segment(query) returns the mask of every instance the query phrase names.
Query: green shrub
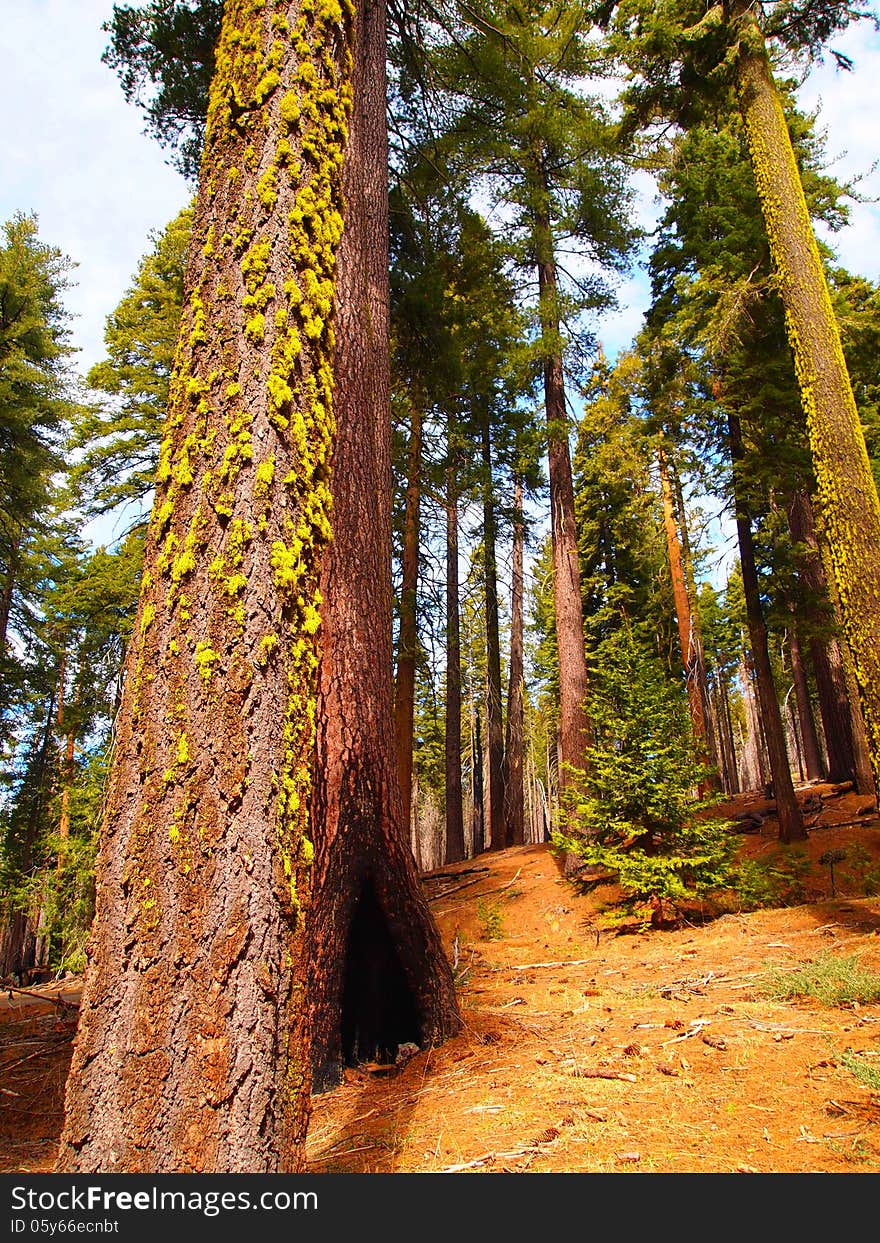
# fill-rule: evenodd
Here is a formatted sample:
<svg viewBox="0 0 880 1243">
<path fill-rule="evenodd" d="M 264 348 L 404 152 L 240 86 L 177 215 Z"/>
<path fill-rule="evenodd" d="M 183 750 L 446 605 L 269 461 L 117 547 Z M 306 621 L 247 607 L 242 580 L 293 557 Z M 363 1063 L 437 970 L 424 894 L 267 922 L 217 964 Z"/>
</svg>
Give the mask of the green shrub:
<svg viewBox="0 0 880 1243">
<path fill-rule="evenodd" d="M 485 938 L 489 940 L 496 940 L 503 939 L 504 935 L 502 911 L 496 902 L 486 903 L 482 900 L 477 901 L 477 915 Z"/>
</svg>

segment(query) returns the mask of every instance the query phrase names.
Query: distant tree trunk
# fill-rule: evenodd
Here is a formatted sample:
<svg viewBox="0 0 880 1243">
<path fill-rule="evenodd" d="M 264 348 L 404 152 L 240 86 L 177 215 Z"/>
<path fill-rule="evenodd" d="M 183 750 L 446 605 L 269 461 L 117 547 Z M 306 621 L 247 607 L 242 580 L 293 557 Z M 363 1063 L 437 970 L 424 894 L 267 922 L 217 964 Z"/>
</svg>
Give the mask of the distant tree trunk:
<svg viewBox="0 0 880 1243">
<path fill-rule="evenodd" d="M 810 699 L 809 687 L 801 653 L 796 621 L 793 616 L 788 633 L 798 720 L 800 731 L 806 777 L 808 781 L 820 780 L 823 775 L 821 756 Z"/>
<path fill-rule="evenodd" d="M 699 688 L 706 729 L 707 758 L 713 769 L 707 783 L 710 789 L 716 791 L 720 790 L 720 776 L 718 771 L 721 760 L 720 743 L 712 712 L 710 688 L 702 634 L 699 602 L 694 571 L 694 562 L 688 526 L 688 520 L 680 476 L 673 461 L 668 464 L 674 491 L 677 520 L 681 535 L 681 558 L 690 613 L 690 632 L 692 636 L 694 676 Z"/>
<path fill-rule="evenodd" d="M 690 602 L 683 568 L 671 481 L 666 452 L 662 445 L 658 448 L 658 458 L 666 540 L 675 607 L 691 722 L 695 741 L 705 755 L 707 734 L 700 675 L 701 653 L 695 641 Z"/>
<path fill-rule="evenodd" d="M 749 509 L 744 494 L 742 476 L 743 442 L 738 416 L 728 411 L 728 424 L 733 473 L 734 500 L 747 622 L 753 659 L 755 664 L 762 722 L 768 751 L 779 826 L 779 839 L 785 843 L 806 839 L 807 833 L 796 799 L 786 747 L 784 729 L 773 677 L 768 648 L 767 635 L 761 604 Z"/>
<path fill-rule="evenodd" d="M 760 714 L 755 695 L 755 681 L 750 661 L 743 652 L 740 663 L 739 674 L 745 700 L 747 732 L 743 739 L 742 755 L 743 759 L 743 781 L 746 785 L 752 776 L 756 779 L 753 788 L 765 786 L 769 780 L 766 763 L 764 740 Z M 754 763 L 754 772 L 750 761 L 753 757 Z"/>
<path fill-rule="evenodd" d="M 585 771 L 592 730 L 585 704 L 588 691 L 579 560 L 563 368 L 557 270 L 550 219 L 547 180 L 543 167 L 543 152 L 536 152 L 533 189 L 539 206 L 533 220 L 539 291 L 539 308 L 542 339 L 545 407 L 547 426 L 555 617 L 560 689 L 559 724 L 561 766 L 559 774 L 560 788 L 569 781 L 568 766 Z"/>
<path fill-rule="evenodd" d="M 353 107 L 343 179 L 346 222 L 339 253 L 334 378 L 338 432 L 333 460 L 333 538 L 322 570 L 323 650 L 318 680 L 316 758 L 311 820 L 315 839 L 314 886 L 308 943 L 313 1075 L 318 1088 L 340 1080 L 343 1063 L 393 1058 L 400 1043 L 437 1043 L 460 1026 L 451 970 L 418 880 L 398 779 L 392 707 L 391 477 L 388 293 L 387 144 L 385 125 L 385 14 L 383 0 L 365 0 L 358 10 L 354 43 Z"/>
<path fill-rule="evenodd" d="M 523 487 L 521 478 L 517 477 L 514 484 L 514 504 L 510 654 L 504 763 L 505 815 L 508 841 L 512 844 L 522 844 L 525 839 L 524 780 L 524 632 L 523 599 L 524 524 L 523 513 Z"/>
<path fill-rule="evenodd" d="M 829 779 L 835 782 L 853 780 L 859 792 L 875 797 L 875 784 L 869 757 L 861 708 L 857 692 L 850 693 L 840 644 L 832 632 L 838 621 L 816 534 L 811 501 L 805 490 L 793 493 L 788 506 L 789 525 L 792 537 L 802 550 L 798 565 L 798 573 L 813 601 L 828 600 L 826 614 L 813 604 L 808 615 L 813 627 L 830 633 L 827 639 L 812 633 L 809 642 L 829 763 Z"/>
<path fill-rule="evenodd" d="M 485 851 L 484 806 L 483 763 L 483 751 L 481 737 L 481 720 L 479 706 L 474 705 L 473 710 L 472 743 L 472 831 L 473 855 L 475 856 Z"/>
<path fill-rule="evenodd" d="M 458 488 L 453 454 L 450 448 L 450 461 L 447 471 L 446 504 L 447 535 L 446 554 L 446 634 L 445 775 L 446 797 L 446 837 L 445 860 L 448 864 L 466 858 L 463 805 L 461 747 L 461 639 L 460 635 L 458 545 Z"/>
<path fill-rule="evenodd" d="M 822 519 L 839 599 L 844 630 L 853 659 L 876 777 L 880 760 L 880 503 L 847 370 L 838 329 L 790 135 L 756 18 L 745 0 L 735 0 L 733 16 L 744 18 L 750 38 L 741 39 L 737 68 L 737 88 L 770 249 L 775 266 L 806 417 Z"/>
<path fill-rule="evenodd" d="M 7 657 L 7 645 L 8 629 L 19 559 L 20 534 L 10 538 L 8 562 L 6 572 L 0 592 L 0 660 L 5 661 Z"/>
<path fill-rule="evenodd" d="M 58 1164 L 66 1172 L 277 1172 L 299 1168 L 309 1108 L 309 1038 L 305 927 L 314 851 L 308 832 L 319 623 L 318 575 L 330 531 L 329 465 L 333 436 L 333 304 L 337 246 L 342 227 L 341 173 L 350 105 L 351 10 L 289 7 L 290 33 L 280 36 L 275 7 L 227 0 L 211 97 L 181 326 L 135 626 L 129 651 L 98 864 L 97 904 Z"/>
<path fill-rule="evenodd" d="M 489 809 L 489 836 L 491 849 L 500 849 L 506 845 L 504 805 L 504 727 L 502 713 L 499 620 L 496 550 L 497 528 L 492 467 L 491 436 L 487 415 L 481 428 L 481 451 L 483 471 L 483 548 L 487 669 L 487 726 Z"/>
<path fill-rule="evenodd" d="M 737 764 L 735 744 L 730 717 L 728 690 L 725 679 L 719 672 L 713 683 L 713 691 L 716 708 L 716 718 L 718 722 L 718 731 L 724 774 L 726 792 L 730 795 L 740 793 L 740 787 Z"/>
<path fill-rule="evenodd" d="M 419 555 L 422 439 L 422 415 L 418 406 L 413 404 L 408 452 L 407 483 L 403 540 L 402 575 L 396 686 L 394 704 L 397 762 L 404 814 L 408 817 L 412 799 L 415 672 L 417 652 L 417 598 Z"/>
</svg>

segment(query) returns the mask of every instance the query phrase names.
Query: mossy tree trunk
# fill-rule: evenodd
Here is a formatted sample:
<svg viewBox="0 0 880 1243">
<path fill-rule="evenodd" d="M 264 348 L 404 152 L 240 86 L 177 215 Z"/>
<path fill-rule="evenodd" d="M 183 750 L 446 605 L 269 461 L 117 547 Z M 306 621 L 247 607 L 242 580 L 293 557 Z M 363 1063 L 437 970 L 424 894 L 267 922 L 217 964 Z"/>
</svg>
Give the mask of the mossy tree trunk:
<svg viewBox="0 0 880 1243">
<path fill-rule="evenodd" d="M 504 760 L 505 815 L 509 844 L 522 844 L 525 839 L 524 759 L 524 623 L 523 577 L 524 545 L 523 487 L 521 478 L 517 477 L 514 484 L 514 502 L 510 650 Z"/>
<path fill-rule="evenodd" d="M 352 14 L 349 0 L 266 5 L 258 0 L 227 0 L 210 99 L 206 139 L 188 266 L 182 329 L 172 380 L 136 623 L 129 649 L 98 866 L 97 907 L 66 1104 L 59 1170 L 279 1172 L 299 1168 L 308 1115 L 309 1081 L 304 919 L 308 907 L 313 849 L 307 833 L 318 652 L 320 563 L 330 534 L 330 457 L 334 432 L 332 315 L 337 248 L 342 229 L 341 175 L 349 116 Z"/>
<path fill-rule="evenodd" d="M 358 9 L 354 47 L 353 82 L 354 104 L 343 179 L 346 221 L 338 262 L 335 368 L 335 403 L 338 431 L 333 461 L 333 537 L 321 578 L 324 605 L 317 707 L 317 741 L 312 816 L 315 845 L 314 882 L 309 941 L 309 984 L 315 1085 L 324 1086 L 339 1080 L 344 1062 L 393 1056 L 400 1043 L 431 1044 L 458 1030 L 459 1020 L 451 970 L 420 886 L 400 794 L 392 704 L 391 467 L 387 189 L 387 144 L 385 128 L 385 16 L 383 0 L 366 0 Z"/>
<path fill-rule="evenodd" d="M 737 67 L 737 87 L 756 182 L 803 401 L 817 485 L 823 535 L 827 542 L 845 635 L 853 656 L 875 773 L 880 765 L 880 507 L 825 276 L 785 118 L 758 24 L 751 15 L 743 20 L 744 35 Z M 740 0 L 734 6 L 735 15 L 742 17 L 746 7 Z"/>
<path fill-rule="evenodd" d="M 399 608 L 399 628 L 394 710 L 398 770 L 404 815 L 409 820 L 412 801 L 415 675 L 417 651 L 417 599 L 419 555 L 422 442 L 422 416 L 417 404 L 412 407 L 407 462 L 407 474 L 402 559 L 402 577 Z"/>
<path fill-rule="evenodd" d="M 459 596 L 458 482 L 455 461 L 454 434 L 450 427 L 449 440 L 449 458 L 446 481 L 446 676 L 445 717 L 445 863 L 462 861 L 466 855 L 464 827 L 461 750 L 462 744 L 462 694 L 460 603 Z"/>
<path fill-rule="evenodd" d="M 837 782 L 852 780 L 860 793 L 875 797 L 875 784 L 865 737 L 864 723 L 857 691 L 850 695 L 841 646 L 835 631 L 839 630 L 839 621 L 833 600 L 829 596 L 827 579 L 815 529 L 811 499 L 804 490 L 792 494 L 787 509 L 791 535 L 800 548 L 798 575 L 809 594 L 808 617 L 812 630 L 809 643 L 829 764 L 828 779 Z"/>
</svg>

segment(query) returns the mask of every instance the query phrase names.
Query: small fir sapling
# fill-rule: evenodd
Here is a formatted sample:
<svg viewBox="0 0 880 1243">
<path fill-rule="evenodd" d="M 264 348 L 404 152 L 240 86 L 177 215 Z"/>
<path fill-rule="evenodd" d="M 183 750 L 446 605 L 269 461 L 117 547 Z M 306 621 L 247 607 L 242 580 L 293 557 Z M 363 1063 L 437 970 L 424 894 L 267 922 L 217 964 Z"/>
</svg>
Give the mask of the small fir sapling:
<svg viewBox="0 0 880 1243">
<path fill-rule="evenodd" d="M 660 662 L 635 635 L 627 623 L 600 645 L 594 656 L 588 709 L 595 724 L 595 741 L 588 751 L 588 770 L 573 772 L 570 790 L 563 807 L 562 826 L 552 835 L 556 848 L 617 873 L 621 887 L 634 899 L 652 904 L 654 924 L 664 921 L 664 909 L 698 897 L 726 883 L 735 843 L 725 822 L 698 815 L 717 800 L 717 796 L 702 799 L 696 794 L 708 775 L 694 744 L 683 689 L 671 681 Z"/>
</svg>

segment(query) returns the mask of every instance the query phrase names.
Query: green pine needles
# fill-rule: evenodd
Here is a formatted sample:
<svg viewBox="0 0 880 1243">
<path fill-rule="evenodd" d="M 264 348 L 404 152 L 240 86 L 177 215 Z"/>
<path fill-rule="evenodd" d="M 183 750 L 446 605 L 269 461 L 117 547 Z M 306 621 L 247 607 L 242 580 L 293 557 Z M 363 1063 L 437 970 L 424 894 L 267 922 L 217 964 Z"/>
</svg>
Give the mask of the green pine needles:
<svg viewBox="0 0 880 1243">
<path fill-rule="evenodd" d="M 735 843 L 724 822 L 698 815 L 718 799 L 700 796 L 709 772 L 696 753 L 683 692 L 626 623 L 602 643 L 595 654 L 588 707 L 597 739 L 588 752 L 588 772 L 576 772 L 563 806 L 564 826 L 552 834 L 556 849 L 577 855 L 585 862 L 617 872 L 622 889 L 634 900 L 651 903 L 655 925 L 661 923 L 671 909 L 726 884 Z"/>
</svg>

